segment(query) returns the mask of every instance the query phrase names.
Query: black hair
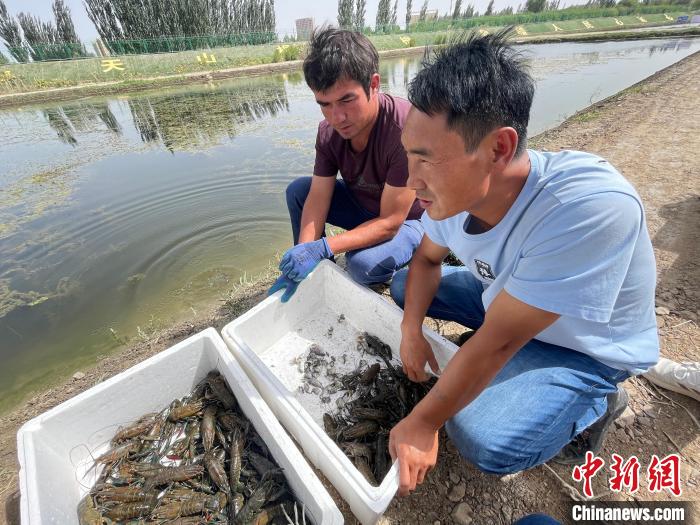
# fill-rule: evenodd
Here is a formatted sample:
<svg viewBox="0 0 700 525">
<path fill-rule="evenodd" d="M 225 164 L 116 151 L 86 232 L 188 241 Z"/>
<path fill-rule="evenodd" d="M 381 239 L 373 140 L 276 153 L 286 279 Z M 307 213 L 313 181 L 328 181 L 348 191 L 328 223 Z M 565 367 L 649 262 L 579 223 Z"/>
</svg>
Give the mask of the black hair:
<svg viewBox="0 0 700 525">
<path fill-rule="evenodd" d="M 453 39 L 447 47 L 430 54 L 427 50 L 421 69 L 411 82 L 408 89 L 408 99 L 417 109 L 429 115 L 445 114 L 449 128 L 461 134 L 468 152 L 475 150 L 486 135 L 496 128 L 502 126 L 514 127 L 518 136 L 518 145 L 515 156 L 519 156 L 525 149 L 527 140 L 527 128 L 534 91 L 534 83 L 528 72 L 521 54 L 515 51 L 508 41 L 514 28 L 510 27 L 493 34 L 481 34 L 474 32 L 460 35 Z"/>
<path fill-rule="evenodd" d="M 330 88 L 340 79 L 347 79 L 356 81 L 361 84 L 368 98 L 370 94 L 370 83 L 373 74 L 378 73 L 379 59 L 377 51 L 368 38 L 360 33 L 329 27 L 323 27 L 313 32 L 310 40 L 308 53 L 304 61 L 303 70 L 307 84 L 314 91 L 324 91 Z"/>
</svg>

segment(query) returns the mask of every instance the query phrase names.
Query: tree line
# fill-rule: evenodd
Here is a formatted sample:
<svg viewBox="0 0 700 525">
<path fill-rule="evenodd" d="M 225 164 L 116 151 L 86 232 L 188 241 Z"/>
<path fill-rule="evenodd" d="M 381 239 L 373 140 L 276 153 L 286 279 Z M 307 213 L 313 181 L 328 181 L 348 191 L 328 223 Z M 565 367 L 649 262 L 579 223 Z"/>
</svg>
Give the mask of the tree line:
<svg viewBox="0 0 700 525">
<path fill-rule="evenodd" d="M 170 51 L 224 45 L 259 44 L 276 40 L 274 0 L 83 0 L 86 11 L 106 47 L 113 52 L 128 53 Z M 20 12 L 15 19 L 8 12 L 4 1 L 0 0 L 0 37 L 14 59 L 19 62 L 73 58 L 87 54 L 75 30 L 70 10 L 62 0 L 53 0 L 55 22 L 45 21 L 28 13 Z M 144 42 L 124 43 L 139 40 Z"/>
<path fill-rule="evenodd" d="M 516 7 L 508 6 L 498 11 L 494 11 L 494 0 L 490 0 L 484 13 L 479 13 L 473 3 L 464 5 L 462 0 L 455 0 L 452 12 L 438 17 L 437 21 L 443 24 L 448 21 L 468 20 L 479 17 L 516 15 L 521 14 L 525 15 L 553 11 L 562 11 L 560 4 L 561 0 L 526 0 Z M 638 8 L 646 10 L 655 6 L 661 8 L 670 4 L 687 6 L 692 9 L 700 8 L 700 0 L 631 0 L 586 0 L 585 4 L 572 6 L 562 9 L 575 11 L 579 14 L 583 9 L 606 9 L 616 7 L 621 8 L 621 12 L 632 12 Z M 369 32 L 371 28 L 366 27 L 365 14 L 366 0 L 338 0 L 338 10 L 337 21 L 339 27 L 358 31 Z M 393 7 L 391 0 L 379 0 L 374 30 L 375 33 L 390 33 L 399 32 L 400 28 L 397 23 L 398 0 L 394 0 Z M 414 13 L 412 0 L 406 0 L 405 26 L 407 31 L 412 29 L 412 23 L 418 29 L 426 26 L 430 0 L 424 0 L 417 14 L 416 20 L 412 22 Z"/>
<path fill-rule="evenodd" d="M 365 18 L 366 14 L 366 0 L 338 0 L 338 14 L 337 19 L 339 28 L 350 29 L 362 32 L 366 32 L 367 30 Z M 394 0 L 392 8 L 392 0 L 379 0 L 375 22 L 375 32 L 394 32 L 400 29 L 397 23 L 398 0 Z"/>
<path fill-rule="evenodd" d="M 227 35 L 232 33 L 253 32 L 275 32 L 275 23 L 274 0 L 84 0 L 87 13 L 103 40 L 138 39 L 156 38 L 165 36 L 170 37 L 212 35 Z"/>
<path fill-rule="evenodd" d="M 16 19 L 10 16 L 4 3 L 0 0 L 0 36 L 12 57 L 19 62 L 27 62 L 30 56 L 33 60 L 42 60 L 58 58 L 71 58 L 85 55 L 85 49 L 77 35 L 72 19 L 70 10 L 63 0 L 54 0 L 52 6 L 55 21 L 44 21 L 28 13 L 20 12 Z"/>
<path fill-rule="evenodd" d="M 106 47 L 113 53 L 145 53 L 272 42 L 276 42 L 274 0 L 82 0 L 86 11 Z M 19 62 L 73 58 L 88 55 L 76 32 L 70 10 L 62 0 L 53 0 L 54 21 L 46 21 L 23 11 L 14 18 L 8 13 L 4 0 L 0 0 L 0 38 L 13 58 Z M 418 12 L 417 21 L 412 23 L 413 0 L 406 0 L 405 30 L 435 30 L 439 27 L 469 27 L 479 24 L 472 20 L 478 17 L 506 16 L 502 23 L 525 23 L 539 20 L 538 13 L 553 14 L 557 11 L 562 19 L 579 15 L 582 10 L 619 10 L 610 16 L 638 10 L 647 12 L 655 6 L 662 10 L 669 0 L 587 0 L 586 4 L 560 9 L 560 0 L 525 0 L 516 9 L 511 6 L 494 12 L 494 0 L 490 1 L 484 13 L 480 14 L 472 2 L 465 6 L 462 0 L 454 0 L 453 12 L 440 15 L 434 28 L 426 24 L 430 0 L 424 0 Z M 366 0 L 338 0 L 338 26 L 364 32 L 393 33 L 402 31 L 397 22 L 398 0 L 379 0 L 374 30 L 366 26 Z M 673 4 L 686 6 L 690 9 L 700 8 L 700 0 L 670 0 Z M 0 53 L 0 64 L 8 59 Z M 557 15 L 545 17 L 552 20 L 559 19 Z M 517 15 L 518 20 L 509 20 Z"/>
</svg>

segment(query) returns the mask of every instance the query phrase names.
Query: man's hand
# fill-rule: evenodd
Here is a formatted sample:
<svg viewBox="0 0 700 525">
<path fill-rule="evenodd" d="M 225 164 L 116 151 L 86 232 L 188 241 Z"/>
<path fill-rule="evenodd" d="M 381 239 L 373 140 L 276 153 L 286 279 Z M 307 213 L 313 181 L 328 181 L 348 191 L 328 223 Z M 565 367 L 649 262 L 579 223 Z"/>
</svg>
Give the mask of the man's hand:
<svg viewBox="0 0 700 525">
<path fill-rule="evenodd" d="M 284 275 L 281 275 L 270 288 L 267 293 L 268 296 L 271 295 L 277 291 L 282 289 L 286 289 L 281 298 L 281 303 L 286 303 L 292 296 L 295 292 L 299 284 L 299 283 L 290 279 Z"/>
<path fill-rule="evenodd" d="M 436 375 L 440 374 L 439 366 L 430 345 L 423 335 L 421 327 L 416 330 L 402 330 L 402 334 L 400 348 L 400 357 L 403 364 L 403 370 L 411 381 L 418 382 L 422 382 L 428 380 L 428 375 L 425 371 L 425 363 L 429 363 L 431 369 Z"/>
<path fill-rule="evenodd" d="M 299 244 L 289 249 L 282 258 L 279 267 L 285 277 L 300 283 L 315 267 L 321 260 L 331 258 L 333 254 L 325 237 L 315 241 Z"/>
<path fill-rule="evenodd" d="M 399 465 L 399 488 L 398 492 L 400 496 L 405 496 L 415 489 L 417 485 L 423 483 L 426 474 L 436 465 L 438 449 L 438 432 L 410 415 L 400 421 L 390 432 L 389 449 L 392 459 L 398 459 Z"/>
</svg>

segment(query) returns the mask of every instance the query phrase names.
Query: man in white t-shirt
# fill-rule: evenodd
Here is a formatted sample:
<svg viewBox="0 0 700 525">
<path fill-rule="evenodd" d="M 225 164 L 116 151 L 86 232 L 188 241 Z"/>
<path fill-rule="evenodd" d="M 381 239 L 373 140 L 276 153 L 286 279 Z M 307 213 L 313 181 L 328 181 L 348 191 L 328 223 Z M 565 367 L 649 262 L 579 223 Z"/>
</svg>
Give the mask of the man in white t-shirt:
<svg viewBox="0 0 700 525">
<path fill-rule="evenodd" d="M 447 365 L 430 393 L 390 432 L 390 452 L 400 460 L 400 495 L 415 489 L 437 458 L 437 431 L 443 424 L 461 454 L 483 471 L 504 474 L 529 468 L 556 457 L 563 462 L 581 461 L 586 450 L 599 451 L 606 429 L 625 408 L 628 398 L 619 383 L 656 363 L 659 349 L 654 312 L 655 262 L 640 199 L 632 186 L 604 159 L 587 153 L 568 151 L 549 153 L 526 150 L 526 132 L 534 88 L 520 56 L 507 44 L 508 31 L 493 35 L 469 37 L 435 54 L 409 85 L 409 99 L 413 105 L 401 136 L 409 161 L 408 187 L 415 189 L 422 208 L 425 234 L 408 270 L 397 273 L 392 283 L 392 297 L 404 309 L 400 355 L 407 375 L 414 381 L 427 380 L 426 363 L 438 374 L 438 365 L 421 328 L 425 315 L 455 321 L 475 330 Z M 451 249 L 465 267 L 446 267 L 441 264 Z"/>
</svg>

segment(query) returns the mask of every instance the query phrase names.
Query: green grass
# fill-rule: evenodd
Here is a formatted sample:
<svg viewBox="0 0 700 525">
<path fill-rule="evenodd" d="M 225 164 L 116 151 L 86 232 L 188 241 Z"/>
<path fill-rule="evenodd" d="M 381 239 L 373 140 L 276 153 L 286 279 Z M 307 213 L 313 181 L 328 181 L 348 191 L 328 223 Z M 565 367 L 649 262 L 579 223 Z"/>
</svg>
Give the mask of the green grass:
<svg viewBox="0 0 700 525">
<path fill-rule="evenodd" d="M 567 33 L 584 31 L 587 32 L 605 30 L 622 30 L 628 28 L 633 28 L 664 24 L 670 23 L 676 19 L 673 15 L 657 14 L 652 14 L 648 15 L 635 15 L 616 17 L 606 17 L 577 20 L 568 20 L 556 22 L 535 23 L 522 25 L 528 35 L 539 35 L 547 33 L 557 32 L 554 27 L 555 26 Z"/>
<path fill-rule="evenodd" d="M 22 92 L 95 83 L 115 81 L 128 81 L 153 77 L 219 70 L 254 65 L 272 63 L 278 44 L 268 44 L 255 46 L 225 47 L 205 50 L 143 55 L 124 55 L 106 58 L 91 58 L 50 62 L 39 62 L 24 64 L 6 64 L 0 67 L 0 93 Z M 107 63 L 112 60 L 119 60 L 117 67 L 109 69 Z"/>
<path fill-rule="evenodd" d="M 516 13 L 509 15 L 493 15 L 454 20 L 450 17 L 436 21 L 420 22 L 411 25 L 410 32 L 433 32 L 461 28 L 486 27 L 500 27 L 510 25 L 519 25 L 535 23 L 548 23 L 567 20 L 579 20 L 589 18 L 616 17 L 638 14 L 661 14 L 682 8 L 670 4 L 640 5 L 633 7 L 626 7 L 618 5 L 610 8 L 599 8 L 579 6 L 572 6 L 567 8 L 555 10 L 547 10 L 535 13 L 530 12 Z"/>
<path fill-rule="evenodd" d="M 592 109 L 575 115 L 571 117 L 571 121 L 584 122 L 589 122 L 594 120 L 598 118 L 601 114 L 601 112 L 594 109 Z"/>
<path fill-rule="evenodd" d="M 634 15 L 615 17 L 583 18 L 584 19 L 533 23 L 516 26 L 517 36 L 521 37 L 559 35 L 603 31 L 632 29 L 669 24 L 684 12 L 663 14 Z M 413 39 L 413 45 L 418 46 L 441 44 L 449 40 L 451 35 L 457 34 L 463 30 L 442 30 L 444 31 L 411 32 L 409 37 Z M 406 39 L 407 34 L 394 34 L 390 35 L 369 36 L 379 51 L 386 50 L 399 49 L 406 46 L 400 38 Z M 483 26 L 475 29 L 491 32 L 498 30 L 502 26 Z M 640 17 L 646 20 L 641 22 Z M 584 22 L 588 22 L 589 28 Z"/>
<path fill-rule="evenodd" d="M 38 62 L 23 64 L 8 63 L 0 65 L 0 94 L 18 93 L 56 88 L 112 82 L 128 83 L 155 77 L 228 69 L 297 59 L 305 43 L 284 47 L 275 43 L 251 46 L 223 47 L 205 50 L 139 55 L 124 55 L 104 59 L 90 58 L 50 62 Z M 582 34 L 615 29 L 629 29 L 669 23 L 682 13 L 670 13 L 606 17 L 525 24 L 516 27 L 519 37 L 558 36 L 568 34 Z M 448 41 L 455 31 L 431 31 L 369 36 L 379 51 L 440 44 Z M 492 32 L 499 28 L 483 26 L 477 30 Z M 110 60 L 118 60 L 115 67 L 109 68 Z"/>
<path fill-rule="evenodd" d="M 639 93 L 646 92 L 643 85 L 638 84 L 630 87 L 624 90 L 624 93 L 635 94 Z"/>
<path fill-rule="evenodd" d="M 635 94 L 642 94 L 647 95 L 653 93 L 658 90 L 658 86 L 645 83 L 640 83 L 632 86 L 622 91 L 622 95 Z"/>
</svg>

